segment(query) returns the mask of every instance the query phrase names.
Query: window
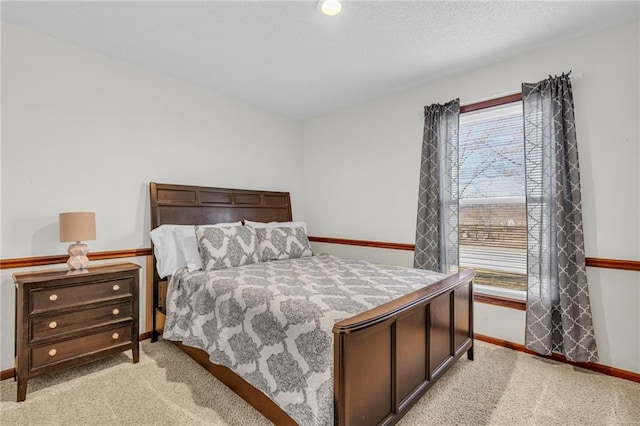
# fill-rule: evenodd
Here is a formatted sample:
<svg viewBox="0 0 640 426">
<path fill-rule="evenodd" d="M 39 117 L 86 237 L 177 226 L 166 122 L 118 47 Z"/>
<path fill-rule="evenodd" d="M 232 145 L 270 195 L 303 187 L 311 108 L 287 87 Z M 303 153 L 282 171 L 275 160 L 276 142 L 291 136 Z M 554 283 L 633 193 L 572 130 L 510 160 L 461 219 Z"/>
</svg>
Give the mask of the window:
<svg viewBox="0 0 640 426">
<path fill-rule="evenodd" d="M 461 269 L 472 268 L 476 271 L 476 283 L 480 292 L 522 299 L 526 290 L 527 246 L 524 152 L 523 117 L 522 101 L 502 105 L 461 113 L 459 129 L 459 244 Z"/>
</svg>

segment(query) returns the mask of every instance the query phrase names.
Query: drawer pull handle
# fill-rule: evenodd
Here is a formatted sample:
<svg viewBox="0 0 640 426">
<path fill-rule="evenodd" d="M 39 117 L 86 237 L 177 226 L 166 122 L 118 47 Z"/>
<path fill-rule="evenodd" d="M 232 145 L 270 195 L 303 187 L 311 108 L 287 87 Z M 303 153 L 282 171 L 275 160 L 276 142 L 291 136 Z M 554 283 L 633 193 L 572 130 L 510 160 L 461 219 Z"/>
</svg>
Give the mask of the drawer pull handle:
<svg viewBox="0 0 640 426">
<path fill-rule="evenodd" d="M 112 314 L 114 315 L 118 315 L 120 313 L 119 309 L 115 308 L 114 310 L 113 308 Z"/>
<path fill-rule="evenodd" d="M 113 340 L 117 340 L 119 338 L 119 334 L 117 333 L 113 333 L 111 337 L 112 337 Z"/>
<path fill-rule="evenodd" d="M 55 349 L 51 349 L 48 351 L 48 355 L 52 357 L 56 355 L 57 354 L 57 350 L 54 348 Z"/>
<path fill-rule="evenodd" d="M 57 322 L 55 321 L 51 321 L 53 322 L 50 322 L 48 326 L 49 326 L 50 329 L 55 329 L 57 326 Z"/>
<path fill-rule="evenodd" d="M 58 297 L 56 294 L 53 294 L 49 296 L 49 300 L 52 301 L 56 301 Z"/>
<path fill-rule="evenodd" d="M 115 285 L 114 284 L 112 288 L 113 290 L 114 291 L 118 291 L 120 288 L 120 286 L 116 284 Z"/>
</svg>

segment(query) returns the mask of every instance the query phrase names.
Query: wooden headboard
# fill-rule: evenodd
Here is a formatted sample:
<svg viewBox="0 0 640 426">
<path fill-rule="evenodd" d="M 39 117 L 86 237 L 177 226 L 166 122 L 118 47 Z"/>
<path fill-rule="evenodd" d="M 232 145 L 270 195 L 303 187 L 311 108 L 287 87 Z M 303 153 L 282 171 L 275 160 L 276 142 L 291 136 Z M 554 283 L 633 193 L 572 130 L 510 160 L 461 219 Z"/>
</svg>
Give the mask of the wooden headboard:
<svg viewBox="0 0 640 426">
<path fill-rule="evenodd" d="M 176 224 L 197 225 L 210 224 L 248 220 L 265 222 L 276 221 L 292 221 L 292 214 L 289 192 L 277 192 L 233 189 L 167 184 L 151 182 L 150 187 L 151 213 L 151 229 L 164 224 Z"/>
<path fill-rule="evenodd" d="M 199 225 L 232 222 L 247 220 L 263 222 L 280 221 L 292 221 L 292 213 L 289 192 L 280 192 L 219 188 L 157 183 L 151 181 L 150 191 L 151 230 L 163 224 L 192 225 Z M 160 279 L 156 270 L 156 262 L 153 258 L 153 286 L 152 341 L 157 340 L 157 321 L 159 301 L 164 295 L 160 288 Z"/>
</svg>

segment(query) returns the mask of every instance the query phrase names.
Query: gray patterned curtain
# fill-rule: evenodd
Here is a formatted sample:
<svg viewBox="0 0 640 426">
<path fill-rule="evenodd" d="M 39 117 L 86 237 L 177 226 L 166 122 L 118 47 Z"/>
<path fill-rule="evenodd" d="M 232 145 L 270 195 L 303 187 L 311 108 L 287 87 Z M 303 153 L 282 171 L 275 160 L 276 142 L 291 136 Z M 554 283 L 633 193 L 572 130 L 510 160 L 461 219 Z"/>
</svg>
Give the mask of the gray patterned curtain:
<svg viewBox="0 0 640 426">
<path fill-rule="evenodd" d="M 590 362 L 599 360 L 593 327 L 586 274 L 579 170 L 572 90 L 569 75 L 563 74 L 534 84 L 522 83 L 524 114 L 526 191 L 528 239 L 528 285 L 525 342 L 527 348 L 541 354 L 562 353 L 571 361 Z"/>
<path fill-rule="evenodd" d="M 447 273 L 457 272 L 458 268 L 458 144 L 459 100 L 455 99 L 443 105 L 435 104 L 425 107 L 425 115 L 419 188 L 414 267 Z"/>
</svg>

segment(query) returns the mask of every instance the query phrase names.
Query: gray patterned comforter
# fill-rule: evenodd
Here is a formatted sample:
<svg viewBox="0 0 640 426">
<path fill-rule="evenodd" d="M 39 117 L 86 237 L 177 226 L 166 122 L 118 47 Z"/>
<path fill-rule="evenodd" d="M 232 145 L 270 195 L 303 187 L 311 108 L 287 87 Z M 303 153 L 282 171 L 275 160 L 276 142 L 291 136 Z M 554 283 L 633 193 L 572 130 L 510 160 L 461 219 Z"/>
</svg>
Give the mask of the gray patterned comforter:
<svg viewBox="0 0 640 426">
<path fill-rule="evenodd" d="M 428 271 L 342 259 L 327 255 L 261 263 L 213 271 L 198 271 L 190 273 L 185 269 L 179 271 L 171 278 L 167 299 L 167 315 L 163 337 L 208 351 L 212 362 L 228 367 L 268 396 L 301 425 L 333 425 L 333 344 L 332 329 L 335 323 L 370 309 L 441 279 L 443 275 Z"/>
</svg>

